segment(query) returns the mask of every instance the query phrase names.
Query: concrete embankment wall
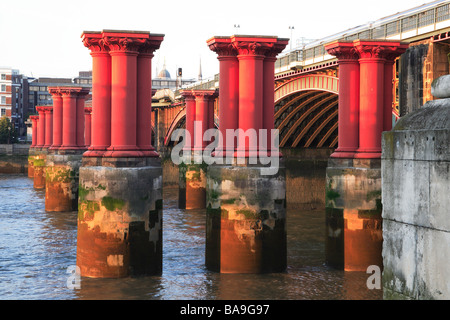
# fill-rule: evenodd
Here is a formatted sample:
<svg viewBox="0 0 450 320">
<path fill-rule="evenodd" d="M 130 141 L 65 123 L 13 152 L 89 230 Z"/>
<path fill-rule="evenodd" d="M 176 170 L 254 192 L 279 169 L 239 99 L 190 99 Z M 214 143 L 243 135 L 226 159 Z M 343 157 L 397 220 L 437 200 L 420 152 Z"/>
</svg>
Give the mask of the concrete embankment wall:
<svg viewBox="0 0 450 320">
<path fill-rule="evenodd" d="M 28 169 L 28 154 L 30 145 L 26 144 L 0 144 L 0 174 L 18 174 L 27 173 Z"/>
<path fill-rule="evenodd" d="M 449 212 L 450 204 L 450 98 L 428 102 L 420 109 L 401 118 L 393 130 L 383 134 L 382 182 L 383 224 L 383 261 L 384 265 L 383 278 L 383 293 L 385 299 L 450 299 L 450 216 Z"/>
</svg>

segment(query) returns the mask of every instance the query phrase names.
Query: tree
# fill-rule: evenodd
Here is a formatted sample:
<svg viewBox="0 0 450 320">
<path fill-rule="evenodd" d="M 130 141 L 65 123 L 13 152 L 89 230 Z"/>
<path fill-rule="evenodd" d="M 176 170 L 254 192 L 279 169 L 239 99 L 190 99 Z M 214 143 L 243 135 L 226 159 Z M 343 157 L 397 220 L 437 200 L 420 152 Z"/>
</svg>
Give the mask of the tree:
<svg viewBox="0 0 450 320">
<path fill-rule="evenodd" d="M 17 134 L 11 122 L 8 117 L 4 116 L 0 118 L 0 144 L 9 144 L 17 142 Z"/>
</svg>

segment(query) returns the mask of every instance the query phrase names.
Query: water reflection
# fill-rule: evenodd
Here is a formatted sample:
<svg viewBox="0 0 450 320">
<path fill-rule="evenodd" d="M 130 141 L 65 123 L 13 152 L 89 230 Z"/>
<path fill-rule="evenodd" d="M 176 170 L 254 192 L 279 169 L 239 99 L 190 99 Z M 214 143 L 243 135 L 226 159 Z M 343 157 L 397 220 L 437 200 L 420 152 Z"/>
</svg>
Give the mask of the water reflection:
<svg viewBox="0 0 450 320">
<path fill-rule="evenodd" d="M 67 289 L 67 268 L 76 264 L 76 212 L 48 213 L 44 210 L 44 192 L 33 190 L 33 181 L 25 176 L 17 175 L 0 175 L 0 299 L 138 299 L 164 300 L 193 299 L 273 300 L 280 299 L 298 300 L 303 299 L 382 299 L 382 290 L 369 290 L 366 286 L 367 274 L 339 271 L 323 265 L 325 248 L 324 241 L 325 214 L 320 210 L 301 211 L 288 207 L 288 270 L 282 274 L 243 275 L 221 274 L 208 271 L 204 265 L 205 223 L 205 210 L 184 211 L 177 208 L 177 188 L 168 188 L 164 190 L 163 272 L 161 276 L 118 279 L 99 279 L 81 278 L 81 290 Z"/>
</svg>

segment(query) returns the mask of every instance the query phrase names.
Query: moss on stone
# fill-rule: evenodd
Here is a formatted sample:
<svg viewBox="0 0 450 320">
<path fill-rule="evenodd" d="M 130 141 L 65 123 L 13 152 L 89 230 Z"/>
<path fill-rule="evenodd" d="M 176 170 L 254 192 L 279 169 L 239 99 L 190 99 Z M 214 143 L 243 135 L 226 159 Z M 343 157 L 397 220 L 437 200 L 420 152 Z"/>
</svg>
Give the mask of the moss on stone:
<svg viewBox="0 0 450 320">
<path fill-rule="evenodd" d="M 108 196 L 106 196 L 102 198 L 101 203 L 107 210 L 112 211 L 116 210 L 117 209 L 121 210 L 125 204 L 125 202 L 124 201 L 120 199 L 116 199 Z"/>
<path fill-rule="evenodd" d="M 45 165 L 45 159 L 35 159 L 33 165 L 36 167 L 44 167 Z"/>
</svg>

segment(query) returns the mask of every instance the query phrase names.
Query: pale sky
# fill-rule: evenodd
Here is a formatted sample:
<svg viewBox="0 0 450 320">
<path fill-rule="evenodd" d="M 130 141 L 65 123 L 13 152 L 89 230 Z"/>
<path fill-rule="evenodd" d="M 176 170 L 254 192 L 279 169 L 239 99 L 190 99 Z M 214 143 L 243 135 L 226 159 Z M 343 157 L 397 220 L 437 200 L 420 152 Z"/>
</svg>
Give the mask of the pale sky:
<svg viewBox="0 0 450 320">
<path fill-rule="evenodd" d="M 0 0 L 0 66 L 11 67 L 28 76 L 72 78 L 78 76 L 78 71 L 87 71 L 92 69 L 92 59 L 87 48 L 83 46 L 80 37 L 83 31 L 100 31 L 104 29 L 131 30 L 147 31 L 165 34 L 165 39 L 153 60 L 153 73 L 156 67 L 161 70 L 165 60 L 168 70 L 174 79 L 178 67 L 183 68 L 183 78 L 197 78 L 201 58 L 203 78 L 208 77 L 220 72 L 216 54 L 207 47 L 206 41 L 213 36 L 227 36 L 238 34 L 266 35 L 291 38 L 290 26 L 294 26 L 292 36 L 293 40 L 303 37 L 307 39 L 319 39 L 433 1 L 427 0 L 324 0 L 320 1 L 288 0 L 163 0 L 72 0 L 18 0 L 12 1 Z M 234 28 L 235 23 L 240 25 L 239 29 Z"/>
</svg>

